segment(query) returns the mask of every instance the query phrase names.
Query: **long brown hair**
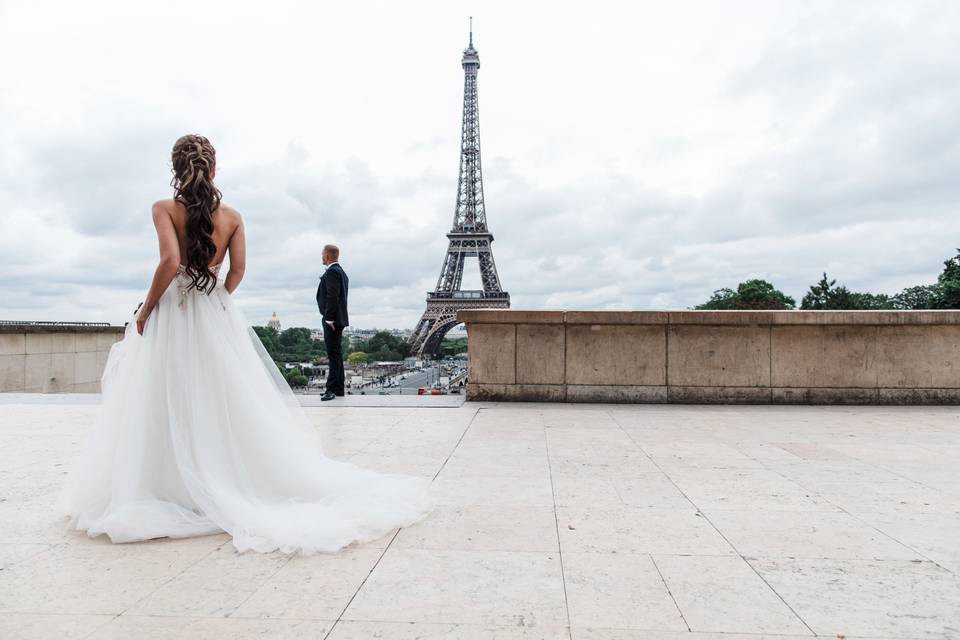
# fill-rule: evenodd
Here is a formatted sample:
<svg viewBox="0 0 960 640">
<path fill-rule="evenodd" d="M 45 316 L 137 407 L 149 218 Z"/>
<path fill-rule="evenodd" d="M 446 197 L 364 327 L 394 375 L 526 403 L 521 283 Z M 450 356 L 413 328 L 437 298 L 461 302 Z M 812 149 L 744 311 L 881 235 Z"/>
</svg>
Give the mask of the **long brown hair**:
<svg viewBox="0 0 960 640">
<path fill-rule="evenodd" d="M 177 139 L 172 151 L 172 166 L 173 178 L 170 185 L 175 189 L 174 199 L 182 203 L 187 210 L 186 233 L 186 273 L 191 279 L 191 287 L 211 293 L 218 278 L 209 266 L 216 254 L 217 248 L 213 238 L 214 225 L 213 214 L 220 205 L 222 195 L 212 181 L 216 163 L 216 151 L 207 138 L 199 135 L 189 134 Z"/>
</svg>

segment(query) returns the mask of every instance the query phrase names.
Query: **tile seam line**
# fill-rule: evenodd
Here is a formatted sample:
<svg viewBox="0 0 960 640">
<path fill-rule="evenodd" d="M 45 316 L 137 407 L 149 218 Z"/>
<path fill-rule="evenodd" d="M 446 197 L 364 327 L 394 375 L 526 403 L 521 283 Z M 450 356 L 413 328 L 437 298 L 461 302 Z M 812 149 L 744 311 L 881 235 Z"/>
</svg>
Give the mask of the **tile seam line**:
<svg viewBox="0 0 960 640">
<path fill-rule="evenodd" d="M 824 500 L 855 520 L 898 544 L 951 574 L 956 575 L 954 571 L 944 566 L 918 549 L 902 541 L 873 525 L 854 513 L 824 497 Z M 761 460 L 748 455 L 747 457 L 758 463 L 764 468 L 795 484 L 804 490 L 813 494 L 820 495 L 820 492 L 809 488 L 799 481 L 789 477 L 774 468 L 770 467 Z M 858 461 L 899 476 L 896 473 L 856 458 L 852 458 Z M 900 476 L 907 480 L 929 489 L 934 489 L 904 476 Z"/>
<path fill-rule="evenodd" d="M 541 409 L 540 414 L 548 468 L 548 474 L 550 479 L 551 489 L 552 508 L 555 522 L 555 531 L 557 538 L 557 550 L 561 573 L 561 580 L 563 589 L 565 610 L 567 622 L 568 635 L 572 640 L 573 634 L 569 608 L 569 600 L 567 590 L 562 548 L 559 531 L 559 517 L 557 511 L 557 507 L 549 444 L 547 433 L 547 426 Z"/>
<path fill-rule="evenodd" d="M 203 561 L 221 549 L 224 545 L 232 543 L 228 540 L 216 546 L 180 571 L 163 582 L 116 615 L 116 617 L 120 617 L 152 596 L 160 590 Z"/>
<path fill-rule="evenodd" d="M 647 557 L 649 558 L 669 595 L 675 606 L 679 615 L 687 628 L 688 632 L 693 632 L 693 631 L 678 604 L 657 563 L 652 553 L 646 553 Z"/>
<path fill-rule="evenodd" d="M 390 548 L 402 529 L 398 528 L 371 568 L 364 577 L 360 584 L 334 620 L 326 634 L 324 635 L 323 640 L 327 640 L 336 628 L 351 605 Z M 432 485 L 469 430 L 482 408 L 477 408 L 455 444 L 439 469 L 434 475 L 430 482 L 431 486 Z"/>
<path fill-rule="evenodd" d="M 817 635 L 807 622 L 786 601 L 743 555 L 739 550 L 723 533 L 717 526 L 683 490 L 676 484 L 671 476 L 663 470 L 660 466 L 619 422 L 615 417 L 614 421 L 630 439 L 643 453 L 670 481 L 679 492 L 695 507 L 697 511 L 724 540 L 736 554 L 763 582 L 767 587 L 788 609 L 813 636 Z"/>
</svg>

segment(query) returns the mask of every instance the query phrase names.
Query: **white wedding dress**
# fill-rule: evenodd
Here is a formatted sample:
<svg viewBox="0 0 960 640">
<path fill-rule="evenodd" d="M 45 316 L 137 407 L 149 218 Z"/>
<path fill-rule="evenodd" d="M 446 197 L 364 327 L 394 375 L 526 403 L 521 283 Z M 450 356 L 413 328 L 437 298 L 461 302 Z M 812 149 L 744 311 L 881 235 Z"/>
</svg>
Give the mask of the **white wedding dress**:
<svg viewBox="0 0 960 640">
<path fill-rule="evenodd" d="M 65 485 L 57 507 L 70 517 L 70 525 L 94 537 L 105 533 L 114 542 L 130 542 L 162 537 L 183 537 L 228 532 L 239 551 L 334 552 L 351 543 L 378 539 L 394 528 L 409 525 L 427 515 L 433 504 L 427 480 L 412 476 L 378 473 L 324 456 L 317 432 L 220 280 L 210 295 L 186 287 L 189 281 L 182 267 L 149 318 L 142 337 L 130 321 L 124 339 L 111 348 L 102 381 L 102 404 L 97 421 Z"/>
</svg>

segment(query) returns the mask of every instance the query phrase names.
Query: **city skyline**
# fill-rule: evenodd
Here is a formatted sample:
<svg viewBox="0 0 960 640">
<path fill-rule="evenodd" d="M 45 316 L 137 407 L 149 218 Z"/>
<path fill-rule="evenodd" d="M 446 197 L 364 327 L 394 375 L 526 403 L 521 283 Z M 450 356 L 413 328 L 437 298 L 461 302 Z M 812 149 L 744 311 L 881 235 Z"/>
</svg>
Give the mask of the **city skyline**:
<svg viewBox="0 0 960 640">
<path fill-rule="evenodd" d="M 960 137 L 960 63 L 953 54 L 960 35 L 960 7 L 950 2 L 808 3 L 599 3 L 586 12 L 580 4 L 424 3 L 412 11 L 385 2 L 361 8 L 279 2 L 269 10 L 240 3 L 138 5 L 110 2 L 59 5 L 55 13 L 27 3 L 0 2 L 0 225 L 0 318 L 125 322 L 144 295 L 157 257 L 150 202 L 169 195 L 169 150 L 176 137 L 190 130 L 206 134 L 218 148 L 220 188 L 248 222 L 249 270 L 236 298 L 255 325 L 277 310 L 287 327 L 319 324 L 313 295 L 320 272 L 319 249 L 328 240 L 339 244 L 352 281 L 351 316 L 359 326 L 413 327 L 433 286 L 447 241 L 443 234 L 453 212 L 462 94 L 460 59 L 471 14 L 484 67 L 481 82 L 486 205 L 496 231 L 498 271 L 515 308 L 685 308 L 705 301 L 715 289 L 760 276 L 797 298 L 825 272 L 854 289 L 884 293 L 935 280 L 960 233 Z M 222 32 L 230 38 L 196 38 L 196 32 Z"/>
</svg>

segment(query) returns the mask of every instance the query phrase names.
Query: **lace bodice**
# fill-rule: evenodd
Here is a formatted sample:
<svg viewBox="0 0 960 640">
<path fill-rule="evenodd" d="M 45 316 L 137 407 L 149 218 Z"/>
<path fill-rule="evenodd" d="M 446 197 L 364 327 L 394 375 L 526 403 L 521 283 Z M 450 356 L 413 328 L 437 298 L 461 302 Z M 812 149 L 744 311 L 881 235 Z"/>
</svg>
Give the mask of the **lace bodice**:
<svg viewBox="0 0 960 640">
<path fill-rule="evenodd" d="M 215 276 L 219 276 L 219 272 L 222 265 L 222 262 L 217 264 L 209 266 L 211 270 Z M 182 275 L 185 276 L 187 272 L 186 271 L 187 267 L 181 263 L 178 267 L 177 274 L 178 277 Z"/>
<path fill-rule="evenodd" d="M 179 301 L 178 306 L 183 307 L 188 295 L 192 293 L 197 293 L 197 289 L 191 287 L 192 280 L 187 273 L 187 267 L 181 263 L 178 267 L 174 282 L 177 288 L 179 296 Z M 213 273 L 215 277 L 219 277 L 219 273 L 223 262 L 210 266 L 210 269 Z M 222 281 L 218 280 L 218 281 L 213 289 L 218 290 Z"/>
</svg>

